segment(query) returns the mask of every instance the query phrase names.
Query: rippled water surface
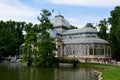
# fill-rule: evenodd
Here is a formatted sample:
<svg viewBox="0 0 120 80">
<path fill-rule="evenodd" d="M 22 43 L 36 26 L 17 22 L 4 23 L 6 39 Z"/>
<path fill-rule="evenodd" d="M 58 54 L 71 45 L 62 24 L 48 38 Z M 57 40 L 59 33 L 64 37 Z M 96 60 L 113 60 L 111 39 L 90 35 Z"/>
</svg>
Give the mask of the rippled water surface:
<svg viewBox="0 0 120 80">
<path fill-rule="evenodd" d="M 31 67 L 31 68 L 24 66 L 22 66 L 18 64 L 12 63 L 0 63 L 0 80 L 97 80 L 97 76 L 95 74 L 92 70 L 92 69 L 87 67 L 73 68 L 66 67 L 62 68 L 35 68 Z"/>
</svg>

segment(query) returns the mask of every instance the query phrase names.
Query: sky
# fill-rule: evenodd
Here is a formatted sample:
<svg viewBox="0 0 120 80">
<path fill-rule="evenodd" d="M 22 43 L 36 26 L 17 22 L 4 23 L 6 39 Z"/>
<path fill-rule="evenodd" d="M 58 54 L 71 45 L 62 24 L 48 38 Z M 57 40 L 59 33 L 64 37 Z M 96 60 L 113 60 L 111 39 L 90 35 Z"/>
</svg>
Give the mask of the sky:
<svg viewBox="0 0 120 80">
<path fill-rule="evenodd" d="M 87 22 L 88 23 L 93 23 L 93 25 L 95 25 L 99 23 L 99 21 L 103 19 L 103 18 L 107 18 L 106 19 L 110 17 L 110 13 L 113 9 L 114 11 L 115 6 L 119 6 L 120 0 L 0 0 L 0 20 L 4 20 L 5 21 L 9 20 L 22 21 L 35 23 L 39 23 L 38 19 L 37 21 L 37 16 L 40 16 L 40 13 L 42 9 L 46 9 L 50 11 L 54 10 L 54 11 L 51 16 L 50 19 L 54 18 L 54 16 L 59 15 L 59 14 L 64 16 L 65 19 L 72 25 L 76 26 L 80 28 L 85 26 Z"/>
</svg>

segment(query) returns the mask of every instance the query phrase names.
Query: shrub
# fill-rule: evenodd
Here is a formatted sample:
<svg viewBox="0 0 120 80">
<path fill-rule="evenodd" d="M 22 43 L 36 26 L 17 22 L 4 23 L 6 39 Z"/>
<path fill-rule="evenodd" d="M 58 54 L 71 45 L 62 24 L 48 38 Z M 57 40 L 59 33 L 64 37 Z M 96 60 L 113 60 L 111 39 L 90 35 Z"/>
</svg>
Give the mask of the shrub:
<svg viewBox="0 0 120 80">
<path fill-rule="evenodd" d="M 62 63 L 74 63 L 75 60 L 73 59 L 69 59 L 61 57 L 62 58 L 58 58 L 59 62 Z"/>
</svg>

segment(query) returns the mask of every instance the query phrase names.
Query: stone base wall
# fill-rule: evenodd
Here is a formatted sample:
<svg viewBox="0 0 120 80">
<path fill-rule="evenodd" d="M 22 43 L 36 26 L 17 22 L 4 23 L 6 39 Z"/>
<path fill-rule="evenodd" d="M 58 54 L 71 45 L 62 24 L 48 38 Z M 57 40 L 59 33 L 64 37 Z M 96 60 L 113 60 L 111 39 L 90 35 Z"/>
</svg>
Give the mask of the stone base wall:
<svg viewBox="0 0 120 80">
<path fill-rule="evenodd" d="M 102 63 L 110 63 L 111 62 L 111 58 L 110 57 L 98 56 L 66 56 L 66 58 L 78 59 L 80 62 L 89 62 Z"/>
</svg>

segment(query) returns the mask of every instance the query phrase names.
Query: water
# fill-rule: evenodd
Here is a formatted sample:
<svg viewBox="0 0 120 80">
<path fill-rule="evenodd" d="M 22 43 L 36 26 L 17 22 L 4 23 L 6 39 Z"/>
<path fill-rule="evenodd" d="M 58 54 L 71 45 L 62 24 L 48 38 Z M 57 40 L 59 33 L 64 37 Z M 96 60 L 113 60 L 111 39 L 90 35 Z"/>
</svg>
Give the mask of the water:
<svg viewBox="0 0 120 80">
<path fill-rule="evenodd" d="M 95 74 L 92 70 L 92 69 L 87 67 L 73 68 L 67 68 L 69 67 L 65 68 L 32 68 L 34 67 L 29 68 L 25 66 L 22 66 L 18 64 L 12 63 L 0 63 L 0 80 L 97 80 L 97 76 Z"/>
</svg>

